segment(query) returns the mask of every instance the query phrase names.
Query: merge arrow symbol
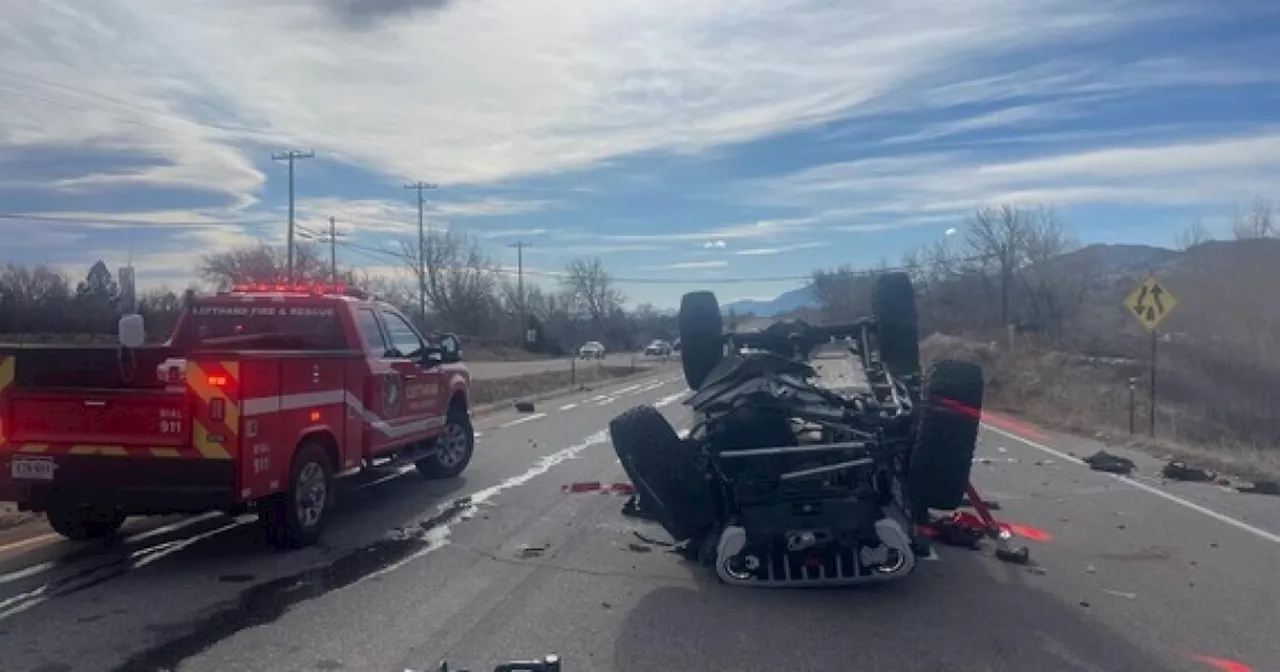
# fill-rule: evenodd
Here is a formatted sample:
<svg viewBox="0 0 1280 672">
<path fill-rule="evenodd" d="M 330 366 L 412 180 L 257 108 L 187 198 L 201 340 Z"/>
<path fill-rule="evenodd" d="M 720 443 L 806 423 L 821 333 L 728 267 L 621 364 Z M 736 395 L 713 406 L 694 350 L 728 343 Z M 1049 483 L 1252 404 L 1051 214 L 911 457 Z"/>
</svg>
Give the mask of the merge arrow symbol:
<svg viewBox="0 0 1280 672">
<path fill-rule="evenodd" d="M 1161 296 L 1164 290 L 1160 285 L 1153 285 L 1150 291 L 1151 291 L 1152 297 L 1155 303 L 1156 308 L 1159 314 L 1163 314 L 1165 312 L 1165 308 L 1161 300 Z"/>
</svg>

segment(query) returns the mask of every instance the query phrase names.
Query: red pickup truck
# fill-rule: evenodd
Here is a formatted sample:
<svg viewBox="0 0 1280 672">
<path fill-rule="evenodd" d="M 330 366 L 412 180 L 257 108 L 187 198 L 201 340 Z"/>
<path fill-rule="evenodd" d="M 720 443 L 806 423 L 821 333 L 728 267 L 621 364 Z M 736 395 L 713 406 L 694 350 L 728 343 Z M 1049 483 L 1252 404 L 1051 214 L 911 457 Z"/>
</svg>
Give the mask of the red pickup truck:
<svg viewBox="0 0 1280 672">
<path fill-rule="evenodd" d="M 339 287 L 257 285 L 188 300 L 170 340 L 162 346 L 142 346 L 140 317 L 122 317 L 119 347 L 0 346 L 0 501 L 16 502 L 21 510 L 44 512 L 54 531 L 73 539 L 112 536 L 130 515 L 256 510 L 273 544 L 299 547 L 319 539 L 334 497 L 334 478 L 372 468 L 392 468 L 412 461 L 427 478 L 453 478 L 470 462 L 474 444 L 468 397 L 470 379 L 456 336 L 425 338 L 393 307 Z"/>
</svg>

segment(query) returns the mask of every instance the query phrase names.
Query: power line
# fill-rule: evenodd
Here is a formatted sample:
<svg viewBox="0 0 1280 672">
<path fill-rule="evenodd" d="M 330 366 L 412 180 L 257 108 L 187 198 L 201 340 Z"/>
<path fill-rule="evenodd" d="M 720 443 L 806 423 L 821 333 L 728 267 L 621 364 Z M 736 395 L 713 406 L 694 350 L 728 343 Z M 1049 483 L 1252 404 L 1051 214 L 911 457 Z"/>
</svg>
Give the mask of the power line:
<svg viewBox="0 0 1280 672">
<path fill-rule="evenodd" d="M 419 298 L 420 318 L 425 326 L 427 318 L 426 306 L 425 250 L 424 203 L 424 190 L 436 190 L 438 186 L 433 184 L 420 181 L 405 185 L 404 189 L 416 190 L 417 200 L 418 234 L 417 265 L 419 288 Z"/>
<path fill-rule="evenodd" d="M 271 159 L 277 161 L 288 161 L 288 192 L 289 196 L 288 215 L 287 256 L 287 278 L 291 284 L 294 279 L 294 245 L 295 211 L 295 160 L 314 158 L 314 152 L 307 151 L 290 150 L 286 152 L 273 153 Z"/>
</svg>

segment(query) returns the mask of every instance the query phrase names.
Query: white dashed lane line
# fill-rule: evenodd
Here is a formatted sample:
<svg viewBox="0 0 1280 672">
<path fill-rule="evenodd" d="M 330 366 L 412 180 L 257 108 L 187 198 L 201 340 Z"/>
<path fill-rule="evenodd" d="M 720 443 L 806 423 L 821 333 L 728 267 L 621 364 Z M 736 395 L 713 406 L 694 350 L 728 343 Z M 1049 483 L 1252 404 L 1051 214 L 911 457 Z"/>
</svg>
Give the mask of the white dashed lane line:
<svg viewBox="0 0 1280 672">
<path fill-rule="evenodd" d="M 499 428 L 507 428 L 543 418 L 548 415 L 545 413 L 537 413 L 518 418 L 498 425 Z"/>
</svg>

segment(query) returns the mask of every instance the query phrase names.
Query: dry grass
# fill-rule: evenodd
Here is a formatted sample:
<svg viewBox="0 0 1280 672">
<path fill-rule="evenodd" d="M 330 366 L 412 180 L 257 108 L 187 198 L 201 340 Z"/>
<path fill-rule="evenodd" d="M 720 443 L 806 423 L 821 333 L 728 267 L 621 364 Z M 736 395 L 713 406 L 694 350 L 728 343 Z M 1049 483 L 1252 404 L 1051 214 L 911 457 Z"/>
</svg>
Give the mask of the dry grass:
<svg viewBox="0 0 1280 672">
<path fill-rule="evenodd" d="M 596 367 L 583 367 L 575 372 L 568 371 L 555 371 L 514 377 L 472 381 L 471 397 L 474 405 L 483 405 L 497 402 L 524 398 L 593 383 L 608 381 L 652 370 L 651 369 L 613 366 L 598 366 Z"/>
<path fill-rule="evenodd" d="M 982 364 L 987 378 L 986 401 L 990 408 L 1024 417 L 1045 427 L 1131 447 L 1158 456 L 1176 457 L 1205 468 L 1249 479 L 1280 479 L 1280 450 L 1267 437 L 1273 422 L 1268 412 L 1256 417 L 1238 417 L 1242 407 L 1220 408 L 1222 400 L 1234 396 L 1219 389 L 1205 391 L 1192 397 L 1185 392 L 1197 381 L 1203 386 L 1205 379 L 1179 370 L 1176 360 L 1169 365 L 1176 370 L 1158 372 L 1166 382 L 1158 390 L 1170 389 L 1169 399 L 1158 401 L 1157 441 L 1144 437 L 1147 427 L 1146 364 L 1094 358 L 1027 347 L 1013 353 L 994 346 L 936 334 L 922 342 L 922 355 L 925 362 L 945 358 L 960 359 Z M 1139 378 L 1135 401 L 1136 435 L 1129 434 L 1129 377 Z M 1218 420 L 1227 411 L 1238 415 L 1226 426 Z M 1220 380 L 1217 388 L 1227 384 Z"/>
</svg>

